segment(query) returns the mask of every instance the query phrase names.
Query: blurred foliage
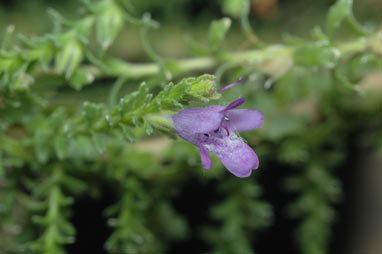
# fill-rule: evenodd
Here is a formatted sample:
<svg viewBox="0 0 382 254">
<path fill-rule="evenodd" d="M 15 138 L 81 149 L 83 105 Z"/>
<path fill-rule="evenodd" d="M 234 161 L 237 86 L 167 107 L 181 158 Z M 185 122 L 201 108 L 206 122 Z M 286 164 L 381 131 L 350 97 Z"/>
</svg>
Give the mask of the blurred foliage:
<svg viewBox="0 0 382 254">
<path fill-rule="evenodd" d="M 148 14 L 149 10 L 164 23 L 190 14 L 186 8 L 194 3 L 188 0 L 174 1 L 83 0 L 73 14 L 61 5 L 67 15 L 48 8 L 53 30 L 38 36 L 30 33 L 16 35 L 15 25 L 10 24 L 2 30 L 0 57 L 0 253 L 65 253 L 65 245 L 75 242 L 75 229 L 70 221 L 73 202 L 84 196 L 96 197 L 105 184 L 111 187 L 118 201 L 104 212 L 113 231 L 104 247 L 110 253 L 165 253 L 169 243 L 186 239 L 191 235 L 186 219 L 173 207 L 172 199 L 180 195 L 179 190 L 192 177 L 201 183 L 218 181 L 216 192 L 223 197 L 217 204 L 211 205 L 209 215 L 216 225 L 205 225 L 197 230 L 210 247 L 209 253 L 254 253 L 257 232 L 267 229 L 273 222 L 272 203 L 262 199 L 261 171 L 272 170 L 269 166 L 273 161 L 294 168 L 285 179 L 285 191 L 295 194 L 295 200 L 285 209 L 289 218 L 297 219 L 296 241 L 302 253 L 311 254 L 327 253 L 332 224 L 335 220 L 335 204 L 341 200 L 341 181 L 334 170 L 350 156 L 346 147 L 349 137 L 359 130 L 363 132 L 364 143 L 371 149 L 382 149 L 381 135 L 382 89 L 382 30 L 370 21 L 364 26 L 354 17 L 352 0 L 338 0 L 329 9 L 323 26 L 317 26 L 302 37 L 286 35 L 276 44 L 267 43 L 254 27 L 259 25 L 252 20 L 253 3 L 247 0 L 211 1 L 210 5 L 219 7 L 207 18 L 210 26 L 202 26 L 202 36 L 188 34 L 184 43 L 191 56 L 174 58 L 162 57 L 153 36 L 164 29 Z M 165 137 L 176 137 L 167 116 L 187 107 L 223 104 L 239 96 L 245 96 L 247 107 L 261 110 L 265 115 L 265 125 L 256 132 L 243 134 L 250 145 L 255 146 L 261 162 L 260 170 L 248 179 L 236 179 L 224 170 L 215 157 L 213 167 L 208 173 L 201 170 L 198 150 L 190 144 Z M 133 43 L 135 36 L 122 37 L 125 32 L 132 30 L 141 37 L 140 49 L 148 55 L 140 62 L 127 61 L 115 53 L 113 46 L 122 41 L 128 49 Z M 245 76 L 247 81 L 222 95 L 215 90 L 223 82 L 234 81 Z M 235 46 L 226 46 L 233 36 Z"/>
</svg>

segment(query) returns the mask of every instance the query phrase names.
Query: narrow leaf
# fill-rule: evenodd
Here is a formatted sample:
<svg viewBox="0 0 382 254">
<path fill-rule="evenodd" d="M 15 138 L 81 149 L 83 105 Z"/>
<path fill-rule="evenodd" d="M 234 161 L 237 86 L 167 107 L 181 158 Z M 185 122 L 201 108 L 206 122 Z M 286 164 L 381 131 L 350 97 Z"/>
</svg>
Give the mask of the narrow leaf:
<svg viewBox="0 0 382 254">
<path fill-rule="evenodd" d="M 126 139 L 127 140 L 131 143 L 133 143 L 135 141 L 135 137 L 133 132 L 130 128 L 123 124 L 118 125 L 120 126 L 123 132 L 124 136 Z"/>
<path fill-rule="evenodd" d="M 220 44 L 225 38 L 227 32 L 231 25 L 231 19 L 227 18 L 221 18 L 223 19 L 213 21 L 211 24 L 208 34 L 208 37 L 209 45 L 212 51 L 213 51 L 217 50 Z"/>
<path fill-rule="evenodd" d="M 352 8 L 353 0 L 338 0 L 330 9 L 327 18 L 326 23 L 326 27 L 329 34 L 330 35 L 340 26 L 344 19 L 352 13 Z"/>
<path fill-rule="evenodd" d="M 98 153 L 102 154 L 105 150 L 105 145 L 104 141 L 102 137 L 99 133 L 93 132 L 91 132 L 93 142 Z"/>
</svg>

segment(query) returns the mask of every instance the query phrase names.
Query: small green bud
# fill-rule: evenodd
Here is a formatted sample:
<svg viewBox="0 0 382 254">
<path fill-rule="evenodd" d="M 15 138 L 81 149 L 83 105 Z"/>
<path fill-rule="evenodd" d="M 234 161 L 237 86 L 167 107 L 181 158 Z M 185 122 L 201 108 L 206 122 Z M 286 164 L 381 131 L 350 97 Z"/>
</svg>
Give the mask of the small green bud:
<svg viewBox="0 0 382 254">
<path fill-rule="evenodd" d="M 63 46 L 56 55 L 55 64 L 56 71 L 61 74 L 64 73 L 66 78 L 69 79 L 72 75 L 76 68 L 78 67 L 82 60 L 83 56 L 83 50 L 81 45 L 79 41 L 75 38 L 72 37 L 67 39 L 63 45 Z"/>
<path fill-rule="evenodd" d="M 220 98 L 220 94 L 216 93 L 216 89 L 215 82 L 216 77 L 212 75 L 206 74 L 203 75 L 191 81 L 191 84 L 188 93 L 189 96 L 196 99 L 204 101 L 209 101 L 209 99 L 216 99 Z"/>
<path fill-rule="evenodd" d="M 123 13 L 121 9 L 111 1 L 103 1 L 104 5 L 105 5 L 101 12 L 97 18 L 96 33 L 97 31 L 97 40 L 103 49 L 107 49 L 112 43 L 115 39 L 119 33 L 123 25 Z"/>
<path fill-rule="evenodd" d="M 87 70 L 83 68 L 79 68 L 75 70 L 73 74 L 70 78 L 69 83 L 70 81 L 71 86 L 77 90 L 79 90 L 84 86 L 93 82 L 95 78 L 93 74 Z"/>
</svg>

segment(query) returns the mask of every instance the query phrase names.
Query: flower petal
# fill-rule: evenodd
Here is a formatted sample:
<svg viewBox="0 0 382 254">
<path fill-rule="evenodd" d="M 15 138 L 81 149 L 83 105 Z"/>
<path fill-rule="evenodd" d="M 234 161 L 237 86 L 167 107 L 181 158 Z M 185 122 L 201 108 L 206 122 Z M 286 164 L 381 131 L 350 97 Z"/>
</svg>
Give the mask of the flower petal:
<svg viewBox="0 0 382 254">
<path fill-rule="evenodd" d="M 220 112 L 225 108 L 222 106 L 208 106 L 210 107 L 198 108 L 192 108 L 184 110 L 172 116 L 172 119 L 174 124 L 174 128 L 178 135 L 190 142 L 196 145 L 198 145 L 195 139 L 197 134 L 208 133 L 217 129 L 218 129 L 221 123 L 224 116 L 224 112 Z"/>
<path fill-rule="evenodd" d="M 212 162 L 208 151 L 203 145 L 199 145 L 200 152 L 202 165 L 204 169 L 210 169 L 212 165 Z"/>
<path fill-rule="evenodd" d="M 234 110 L 227 112 L 229 120 L 228 126 L 231 130 L 239 132 L 247 131 L 256 129 L 260 127 L 263 123 L 264 121 L 264 117 L 263 113 L 257 110 L 251 109 L 237 109 L 239 110 Z"/>
<path fill-rule="evenodd" d="M 233 174 L 238 177 L 248 177 L 251 173 L 253 169 L 257 169 L 259 165 L 259 161 L 257 156 L 253 150 L 239 137 L 234 133 L 221 139 L 215 140 L 213 143 L 205 144 L 206 148 L 216 155 L 221 161 L 228 170 Z"/>
</svg>

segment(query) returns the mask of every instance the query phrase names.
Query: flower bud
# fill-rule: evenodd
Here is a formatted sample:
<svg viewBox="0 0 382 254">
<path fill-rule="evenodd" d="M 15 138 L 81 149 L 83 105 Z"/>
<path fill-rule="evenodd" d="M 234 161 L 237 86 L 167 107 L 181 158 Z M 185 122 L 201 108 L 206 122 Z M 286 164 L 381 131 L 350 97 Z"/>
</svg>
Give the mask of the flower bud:
<svg viewBox="0 0 382 254">
<path fill-rule="evenodd" d="M 83 50 L 81 45 L 79 41 L 75 38 L 71 37 L 66 40 L 62 47 L 59 51 L 56 56 L 55 63 L 55 67 L 56 71 L 60 74 L 65 73 L 65 77 L 68 79 L 70 78 L 77 67 L 78 67 L 82 60 L 83 56 Z"/>
<path fill-rule="evenodd" d="M 216 77 L 212 75 L 205 74 L 197 78 L 190 78 L 186 81 L 191 83 L 189 88 L 188 95 L 192 98 L 197 99 L 203 101 L 209 101 L 209 99 L 217 99 L 220 97 L 220 93 L 216 93 L 216 89 L 215 82 Z"/>
<path fill-rule="evenodd" d="M 96 30 L 97 34 L 97 42 L 101 45 L 102 49 L 107 49 L 112 43 L 117 36 L 121 29 L 123 25 L 123 13 L 121 9 L 115 4 L 111 1 L 102 1 L 101 4 L 100 12 L 97 18 Z"/>
<path fill-rule="evenodd" d="M 77 90 L 79 90 L 84 86 L 93 82 L 94 80 L 94 75 L 89 71 L 84 68 L 77 68 L 74 72 L 69 81 L 72 87 L 76 89 Z"/>
</svg>

